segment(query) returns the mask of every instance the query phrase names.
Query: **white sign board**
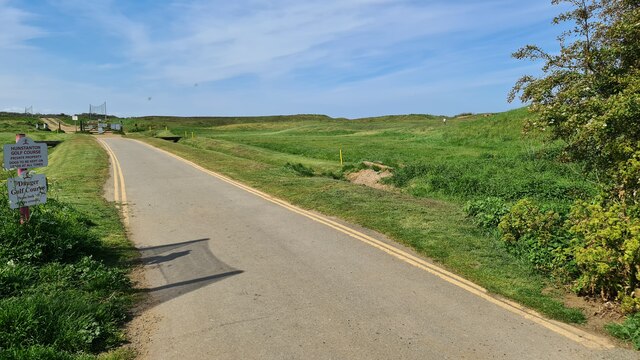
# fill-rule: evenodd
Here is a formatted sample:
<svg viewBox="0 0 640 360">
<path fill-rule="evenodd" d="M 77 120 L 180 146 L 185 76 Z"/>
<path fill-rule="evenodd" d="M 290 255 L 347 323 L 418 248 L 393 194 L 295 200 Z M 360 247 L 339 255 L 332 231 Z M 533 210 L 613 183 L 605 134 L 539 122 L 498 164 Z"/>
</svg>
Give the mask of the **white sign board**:
<svg viewBox="0 0 640 360">
<path fill-rule="evenodd" d="M 78 121 L 78 116 L 76 115 L 72 115 L 72 120 L 74 121 Z"/>
<path fill-rule="evenodd" d="M 4 162 L 3 167 L 8 170 L 13 169 L 25 169 L 42 167 L 46 167 L 48 164 L 48 152 L 47 145 L 43 143 L 35 143 L 32 139 L 25 137 L 15 144 L 7 144 L 3 146 L 4 156 Z"/>
<path fill-rule="evenodd" d="M 116 131 L 120 131 L 121 129 L 121 124 L 116 123 L 112 123 L 110 126 L 112 130 Z"/>
<path fill-rule="evenodd" d="M 9 195 L 10 208 L 15 209 L 22 207 L 32 206 L 45 203 L 47 199 L 47 187 L 45 175 L 38 174 L 27 178 L 18 177 L 7 179 L 7 184 Z"/>
</svg>

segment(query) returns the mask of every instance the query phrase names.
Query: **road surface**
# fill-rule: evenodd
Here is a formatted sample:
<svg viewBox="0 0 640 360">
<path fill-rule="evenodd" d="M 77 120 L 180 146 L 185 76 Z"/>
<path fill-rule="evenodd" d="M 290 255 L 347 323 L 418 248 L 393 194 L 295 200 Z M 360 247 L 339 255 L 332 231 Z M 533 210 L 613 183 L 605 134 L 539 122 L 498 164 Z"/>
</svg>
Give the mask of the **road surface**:
<svg viewBox="0 0 640 360">
<path fill-rule="evenodd" d="M 410 252 L 367 230 L 359 230 L 288 205 L 215 176 L 154 148 L 133 140 L 112 137 L 101 139 L 113 157 L 114 173 L 109 193 L 115 200 L 126 204 L 124 211 L 133 242 L 141 250 L 152 306 L 149 310 L 156 322 L 150 333 L 142 337 L 143 358 L 154 359 L 541 359 L 638 359 L 638 352 L 613 347 L 607 340 L 538 317 L 492 298 L 481 289 L 414 257 Z"/>
</svg>

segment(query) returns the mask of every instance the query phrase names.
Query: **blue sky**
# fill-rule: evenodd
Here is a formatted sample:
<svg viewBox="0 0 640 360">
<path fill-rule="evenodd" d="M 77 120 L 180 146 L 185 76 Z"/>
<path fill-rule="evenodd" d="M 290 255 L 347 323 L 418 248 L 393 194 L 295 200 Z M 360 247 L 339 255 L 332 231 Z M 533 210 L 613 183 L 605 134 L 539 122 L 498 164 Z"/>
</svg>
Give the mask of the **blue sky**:
<svg viewBox="0 0 640 360">
<path fill-rule="evenodd" d="M 561 9 L 546 0 L 238 0 L 135 0 L 62 0 L 22 1 L 0 0 L 0 110 L 19 110 L 31 105 L 36 112 L 75 113 L 87 111 L 90 103 L 97 105 L 107 100 L 109 113 L 125 116 L 152 115 L 256 115 L 314 113 L 351 118 L 392 114 L 423 113 L 452 115 L 464 112 L 495 112 L 519 107 L 506 101 L 508 91 L 521 75 L 538 73 L 539 65 L 512 59 L 510 54 L 527 43 L 534 43 L 553 50 L 560 29 L 551 25 L 551 20 Z"/>
</svg>

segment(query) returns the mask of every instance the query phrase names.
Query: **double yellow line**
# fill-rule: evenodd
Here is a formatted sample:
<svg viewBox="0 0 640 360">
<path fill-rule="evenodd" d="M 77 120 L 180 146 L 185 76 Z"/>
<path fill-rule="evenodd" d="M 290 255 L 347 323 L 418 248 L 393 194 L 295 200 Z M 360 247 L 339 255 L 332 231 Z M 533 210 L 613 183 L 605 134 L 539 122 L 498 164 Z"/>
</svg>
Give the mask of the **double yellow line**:
<svg viewBox="0 0 640 360">
<path fill-rule="evenodd" d="M 127 196 L 123 173 L 119 162 L 115 154 L 106 142 L 101 139 L 98 139 L 102 146 L 104 147 L 110 158 L 113 171 L 114 193 L 114 201 L 120 208 L 125 227 L 129 227 L 129 209 L 127 203 Z"/>
<path fill-rule="evenodd" d="M 394 257 L 420 269 L 430 273 L 442 279 L 508 311 L 518 315 L 591 349 L 601 350 L 614 348 L 614 346 L 608 339 L 594 335 L 573 326 L 544 318 L 541 314 L 509 300 L 496 298 L 490 294 L 486 289 L 444 269 L 411 254 L 354 229 L 312 212 L 302 209 L 287 202 L 255 189 L 205 168 L 195 163 L 178 156 L 165 150 L 154 147 L 146 143 L 136 140 L 141 144 L 172 157 L 216 178 L 305 217 L 334 229 L 362 242 L 374 247 Z"/>
</svg>

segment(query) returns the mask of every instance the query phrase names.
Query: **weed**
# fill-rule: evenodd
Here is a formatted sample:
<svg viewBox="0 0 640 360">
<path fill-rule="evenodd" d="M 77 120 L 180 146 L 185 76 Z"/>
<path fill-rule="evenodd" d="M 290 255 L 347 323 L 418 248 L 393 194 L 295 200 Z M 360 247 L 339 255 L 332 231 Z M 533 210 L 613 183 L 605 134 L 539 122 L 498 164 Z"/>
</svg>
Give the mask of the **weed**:
<svg viewBox="0 0 640 360">
<path fill-rule="evenodd" d="M 484 199 L 467 202 L 463 209 L 468 216 L 471 217 L 476 225 L 487 230 L 492 230 L 497 227 L 502 217 L 509 212 L 509 208 L 502 199 L 495 197 L 489 197 Z"/>
<path fill-rule="evenodd" d="M 499 226 L 501 238 L 511 251 L 524 258 L 540 271 L 565 277 L 575 274 L 576 266 L 574 258 L 570 250 L 569 234 L 564 229 L 564 217 L 552 210 L 545 211 L 535 202 L 526 198 L 517 202 L 501 220 Z"/>
<path fill-rule="evenodd" d="M 632 342 L 636 350 L 640 350 L 640 313 L 636 313 L 636 314 L 628 316 L 622 324 L 610 324 L 606 326 L 606 328 L 610 334 L 625 341 Z"/>
<path fill-rule="evenodd" d="M 32 207 L 31 219 L 25 225 L 20 225 L 18 212 L 10 209 L 6 206 L 0 206 L 0 215 L 4 220 L 0 228 L 0 261 L 4 262 L 11 261 L 33 263 L 43 263 L 53 261 L 73 261 L 96 250 L 99 245 L 99 241 L 96 237 L 89 234 L 85 219 L 75 210 L 51 198 L 46 205 Z M 0 203 L 7 204 L 6 186 L 2 185 L 0 189 Z"/>
</svg>

